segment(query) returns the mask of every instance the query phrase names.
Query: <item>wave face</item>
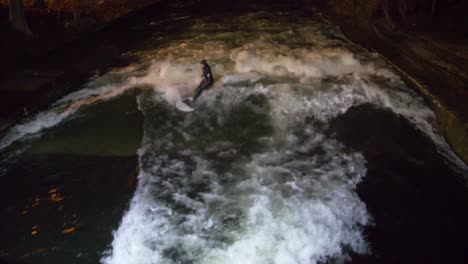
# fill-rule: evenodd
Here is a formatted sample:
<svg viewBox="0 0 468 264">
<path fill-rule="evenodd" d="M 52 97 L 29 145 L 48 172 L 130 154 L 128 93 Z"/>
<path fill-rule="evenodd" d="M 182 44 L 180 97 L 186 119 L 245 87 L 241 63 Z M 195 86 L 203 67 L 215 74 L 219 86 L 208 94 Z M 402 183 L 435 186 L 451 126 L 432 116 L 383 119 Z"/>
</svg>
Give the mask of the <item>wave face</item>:
<svg viewBox="0 0 468 264">
<path fill-rule="evenodd" d="M 367 53 L 349 44 L 336 30 L 318 21 L 291 19 L 288 13 L 256 13 L 212 22 L 208 19 L 195 21 L 181 37 L 158 49 L 136 53 L 144 60 L 150 61 L 148 74 L 133 81 L 153 84 L 155 89 L 139 97 L 140 106 L 145 118 L 145 133 L 140 155 L 139 184 L 128 210 L 114 234 L 114 241 L 101 260 L 104 264 L 138 263 L 317 263 L 329 260 L 340 262 L 348 260 L 351 252 L 362 254 L 371 253 L 363 235 L 363 227 L 372 225 L 372 218 L 355 192 L 356 187 L 366 174 L 366 161 L 360 153 L 352 152 L 327 133 L 328 122 L 354 106 L 368 104 L 390 110 L 403 117 L 437 144 L 442 152 L 453 157 L 446 144 L 433 127 L 435 116 L 414 93 L 410 92 L 376 55 Z M 193 114 L 179 113 L 172 105 L 199 82 L 196 62 L 202 58 L 209 60 L 216 78 L 215 88 L 203 94 Z"/>
<path fill-rule="evenodd" d="M 116 69 L 90 82 L 84 89 L 65 97 L 30 121 L 13 127 L 0 143 L 0 151 L 41 133 L 72 118 L 84 107 L 114 98 L 132 89 L 143 89 L 138 98 L 139 107 L 144 116 L 144 138 L 139 152 L 140 160 L 139 184 L 109 248 L 100 260 L 102 264 L 189 263 L 294 263 L 345 262 L 353 254 L 369 254 L 370 250 L 362 229 L 373 224 L 372 217 L 356 193 L 356 187 L 366 175 L 366 161 L 363 155 L 352 150 L 335 138 L 329 128 L 330 121 L 353 107 L 365 104 L 390 111 L 408 120 L 414 127 L 433 141 L 441 153 L 456 163 L 460 163 L 436 130 L 434 114 L 425 106 L 423 100 L 407 89 L 401 81 L 376 54 L 369 53 L 351 44 L 334 28 L 322 22 L 303 18 L 298 13 L 272 12 L 220 18 L 191 19 L 190 27 L 175 38 L 163 41 L 155 37 L 158 47 L 132 52 L 141 62 L 123 69 Z M 211 65 L 216 81 L 212 89 L 204 93 L 197 103 L 195 112 L 189 114 L 178 111 L 173 104 L 191 93 L 200 80 L 197 62 L 205 58 Z"/>
</svg>

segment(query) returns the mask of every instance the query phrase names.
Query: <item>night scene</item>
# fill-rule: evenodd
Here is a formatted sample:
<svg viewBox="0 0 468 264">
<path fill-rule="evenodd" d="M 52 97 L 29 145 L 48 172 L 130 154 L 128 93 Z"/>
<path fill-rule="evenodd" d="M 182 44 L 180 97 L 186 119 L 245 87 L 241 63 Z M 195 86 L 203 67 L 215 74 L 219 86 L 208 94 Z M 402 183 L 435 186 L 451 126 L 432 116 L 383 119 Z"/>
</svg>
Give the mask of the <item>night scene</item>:
<svg viewBox="0 0 468 264">
<path fill-rule="evenodd" d="M 468 264 L 468 0 L 0 0 L 0 264 L 420 264 Z"/>
</svg>

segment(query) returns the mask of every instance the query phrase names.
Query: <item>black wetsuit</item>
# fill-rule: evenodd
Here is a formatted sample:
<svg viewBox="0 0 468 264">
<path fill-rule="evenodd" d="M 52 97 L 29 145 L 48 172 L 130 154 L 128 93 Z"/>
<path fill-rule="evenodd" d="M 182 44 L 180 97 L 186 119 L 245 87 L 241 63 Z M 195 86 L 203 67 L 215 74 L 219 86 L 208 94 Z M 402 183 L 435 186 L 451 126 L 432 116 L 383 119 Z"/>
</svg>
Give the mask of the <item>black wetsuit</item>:
<svg viewBox="0 0 468 264">
<path fill-rule="evenodd" d="M 202 79 L 200 83 L 196 89 L 195 96 L 194 94 L 193 101 L 194 101 L 201 95 L 203 91 L 213 84 L 213 78 L 210 66 L 208 64 L 204 64 L 203 68 Z"/>
</svg>

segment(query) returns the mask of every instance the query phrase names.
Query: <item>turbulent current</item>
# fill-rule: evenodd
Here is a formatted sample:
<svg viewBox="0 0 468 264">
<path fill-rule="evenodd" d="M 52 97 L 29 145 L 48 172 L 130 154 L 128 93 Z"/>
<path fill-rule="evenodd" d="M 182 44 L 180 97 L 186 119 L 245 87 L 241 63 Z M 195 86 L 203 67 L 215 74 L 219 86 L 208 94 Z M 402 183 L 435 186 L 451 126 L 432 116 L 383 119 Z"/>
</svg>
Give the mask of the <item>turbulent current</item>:
<svg viewBox="0 0 468 264">
<path fill-rule="evenodd" d="M 456 166 L 464 166 L 453 154 L 436 129 L 434 115 L 421 98 L 407 88 L 377 54 L 370 53 L 352 44 L 334 27 L 318 19 L 305 18 L 293 12 L 257 13 L 245 15 L 201 18 L 174 17 L 173 21 L 189 21 L 186 29 L 171 37 L 156 35 L 145 49 L 131 52 L 139 61 L 125 68 L 115 69 L 90 81 L 86 87 L 59 100 L 48 110 L 39 114 L 32 120 L 12 128 L 0 143 L 1 150 L 11 149 L 25 140 L 32 140 L 48 130 L 79 116 L 83 108 L 116 98 L 134 89 L 139 91 L 137 97 L 138 107 L 144 117 L 144 134 L 139 154 L 138 185 L 126 211 L 113 233 L 113 240 L 102 254 L 101 264 L 185 263 L 241 263 L 246 264 L 343 262 L 349 260 L 353 254 L 373 254 L 363 230 L 375 224 L 371 215 L 356 193 L 357 185 L 366 178 L 367 162 L 363 155 L 336 138 L 330 123 L 351 108 L 364 104 L 393 113 L 407 120 L 412 126 L 436 145 L 439 153 Z M 192 113 L 179 112 L 174 106 L 177 101 L 191 94 L 200 80 L 198 61 L 205 58 L 212 67 L 215 85 L 200 97 Z M 19 152 L 13 150 L 3 162 L 15 159 Z M 158 21 L 149 25 L 158 28 Z"/>
</svg>

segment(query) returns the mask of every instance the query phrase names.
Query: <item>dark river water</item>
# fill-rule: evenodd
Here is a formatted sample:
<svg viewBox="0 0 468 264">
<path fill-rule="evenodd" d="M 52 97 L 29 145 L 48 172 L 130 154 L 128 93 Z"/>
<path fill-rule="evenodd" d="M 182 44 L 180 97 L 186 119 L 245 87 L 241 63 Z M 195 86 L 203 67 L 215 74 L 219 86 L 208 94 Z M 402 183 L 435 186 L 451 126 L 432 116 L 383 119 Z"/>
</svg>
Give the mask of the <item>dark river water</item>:
<svg viewBox="0 0 468 264">
<path fill-rule="evenodd" d="M 1 222 L 0 229 L 0 257 L 11 263 L 93 263 L 116 264 L 197 263 L 288 264 L 337 263 L 468 263 L 468 193 L 465 186 L 467 166 L 454 155 L 438 131 L 435 116 L 420 97 L 410 90 L 379 56 L 350 43 L 339 30 L 318 18 L 293 10 L 249 11 L 198 16 L 170 12 L 164 19 L 139 20 L 133 27 L 135 37 L 142 31 L 139 47 L 122 54 L 134 62 L 93 77 L 79 89 L 55 102 L 46 110 L 10 129 L 0 141 Z M 216 82 L 196 103 L 194 113 L 178 111 L 174 103 L 191 94 L 200 80 L 199 59 L 209 60 Z"/>
</svg>

